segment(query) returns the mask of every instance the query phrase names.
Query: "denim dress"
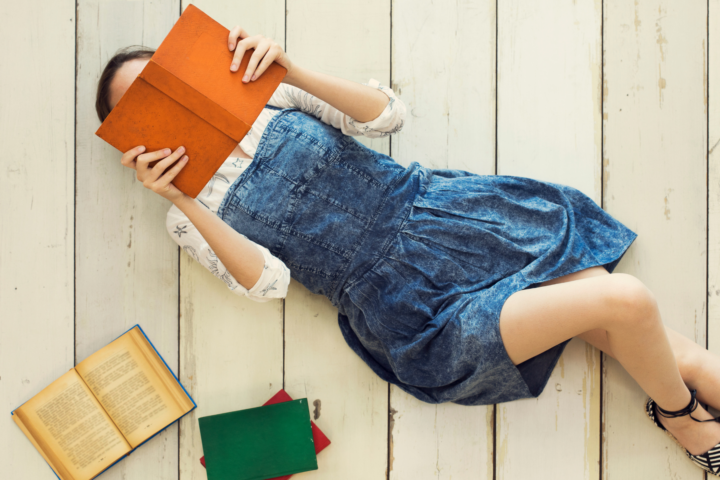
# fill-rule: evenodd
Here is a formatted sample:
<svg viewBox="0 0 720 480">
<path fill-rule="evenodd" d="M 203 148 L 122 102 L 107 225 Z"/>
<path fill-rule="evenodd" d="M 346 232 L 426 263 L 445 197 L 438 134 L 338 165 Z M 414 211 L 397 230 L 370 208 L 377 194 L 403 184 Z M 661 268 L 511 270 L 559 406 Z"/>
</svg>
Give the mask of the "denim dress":
<svg viewBox="0 0 720 480">
<path fill-rule="evenodd" d="M 483 405 L 539 396 L 569 339 L 516 366 L 506 353 L 499 331 L 499 315 L 504 302 L 512 293 L 564 275 L 601 264 L 611 273 L 637 235 L 600 208 L 592 199 L 573 187 L 514 176 L 479 175 L 459 170 L 425 168 L 416 162 L 405 168 L 388 156 L 361 145 L 356 139 L 296 108 L 282 109 L 267 125 L 250 166 L 233 183 L 216 212 L 222 220 L 284 261 L 294 278 L 315 294 L 325 295 L 338 310 L 339 327 L 348 345 L 380 377 L 426 403 L 452 402 L 463 405 Z"/>
</svg>

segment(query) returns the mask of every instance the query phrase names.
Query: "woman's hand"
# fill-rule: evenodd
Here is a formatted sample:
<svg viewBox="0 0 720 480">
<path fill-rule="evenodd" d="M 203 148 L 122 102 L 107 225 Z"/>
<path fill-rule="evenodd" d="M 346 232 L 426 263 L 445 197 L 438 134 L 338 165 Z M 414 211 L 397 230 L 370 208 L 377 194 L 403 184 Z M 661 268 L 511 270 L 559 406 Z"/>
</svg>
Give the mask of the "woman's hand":
<svg viewBox="0 0 720 480">
<path fill-rule="evenodd" d="M 235 26 L 230 32 L 228 40 L 228 44 L 229 50 L 235 52 L 230 68 L 233 72 L 237 71 L 244 55 L 245 51 L 250 48 L 254 48 L 254 52 L 250 58 L 248 65 L 243 77 L 243 82 L 254 81 L 268 68 L 273 61 L 287 69 L 286 79 L 292 78 L 293 70 L 294 65 L 282 48 L 274 41 L 259 34 L 251 37 L 241 26 Z"/>
<path fill-rule="evenodd" d="M 174 178 L 187 163 L 189 157 L 185 155 L 178 161 L 178 159 L 186 151 L 182 146 L 173 152 L 169 149 L 160 150 L 143 154 L 146 147 L 138 146 L 124 153 L 121 160 L 121 165 L 137 170 L 137 179 L 142 182 L 145 187 L 149 189 L 174 203 L 186 195 L 171 183 Z M 168 169 L 176 160 L 177 162 L 172 168 Z M 149 164 L 155 162 L 153 166 Z"/>
</svg>

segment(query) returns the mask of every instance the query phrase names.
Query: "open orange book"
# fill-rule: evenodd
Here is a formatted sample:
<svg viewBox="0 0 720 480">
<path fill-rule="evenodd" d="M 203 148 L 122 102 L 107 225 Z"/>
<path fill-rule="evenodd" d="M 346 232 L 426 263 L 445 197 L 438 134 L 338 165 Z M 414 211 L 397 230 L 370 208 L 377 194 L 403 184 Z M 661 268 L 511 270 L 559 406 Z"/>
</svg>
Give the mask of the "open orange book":
<svg viewBox="0 0 720 480">
<path fill-rule="evenodd" d="M 246 134 L 287 73 L 285 68 L 274 62 L 254 81 L 243 83 L 242 78 L 254 49 L 247 50 L 237 72 L 231 72 L 229 68 L 234 54 L 228 48 L 229 31 L 190 3 L 147 64 L 96 132 L 98 136 L 122 152 L 143 144 L 148 152 L 185 146 L 189 161 L 175 178 L 173 184 L 184 193 L 195 198 Z"/>
</svg>

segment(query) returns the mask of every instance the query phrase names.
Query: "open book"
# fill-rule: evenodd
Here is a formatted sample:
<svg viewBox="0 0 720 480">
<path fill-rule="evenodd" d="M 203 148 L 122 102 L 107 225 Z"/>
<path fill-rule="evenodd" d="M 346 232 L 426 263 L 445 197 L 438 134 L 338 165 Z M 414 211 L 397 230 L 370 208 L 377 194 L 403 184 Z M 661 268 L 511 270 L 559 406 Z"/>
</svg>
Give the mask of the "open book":
<svg viewBox="0 0 720 480">
<path fill-rule="evenodd" d="M 284 67 L 273 61 L 255 81 L 243 83 L 242 78 L 255 49 L 247 49 L 237 71 L 231 73 L 230 65 L 234 55 L 228 48 L 229 31 L 190 3 L 147 64 L 96 132 L 98 136 L 122 152 L 143 144 L 148 152 L 184 146 L 190 160 L 171 183 L 194 199 L 247 133 L 287 73 Z"/>
<path fill-rule="evenodd" d="M 12 412 L 12 418 L 34 445 L 61 480 L 88 480 L 94 478 L 153 436 L 196 407 L 195 403 L 149 341 L 140 327 L 137 325 L 81 362 L 28 401 Z"/>
</svg>

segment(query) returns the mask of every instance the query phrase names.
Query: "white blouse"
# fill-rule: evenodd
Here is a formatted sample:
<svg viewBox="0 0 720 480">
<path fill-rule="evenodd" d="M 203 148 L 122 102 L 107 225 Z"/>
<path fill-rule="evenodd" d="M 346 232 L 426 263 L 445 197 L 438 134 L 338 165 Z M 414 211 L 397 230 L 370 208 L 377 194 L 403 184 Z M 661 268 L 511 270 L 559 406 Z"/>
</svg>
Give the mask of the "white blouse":
<svg viewBox="0 0 720 480">
<path fill-rule="evenodd" d="M 265 262 L 263 272 L 255 285 L 250 290 L 239 284 L 225 267 L 198 231 L 180 209 L 173 204 L 168 212 L 166 222 L 167 231 L 183 250 L 225 283 L 232 292 L 262 302 L 286 296 L 290 280 L 290 271 L 282 261 L 271 254 L 267 247 L 254 243 L 263 255 Z M 378 80 L 372 79 L 366 84 L 384 92 L 389 98 L 389 103 L 377 118 L 368 122 L 361 123 L 314 96 L 295 86 L 281 83 L 267 104 L 282 108 L 297 108 L 340 130 L 345 134 L 355 136 L 361 135 L 374 138 L 386 136 L 401 131 L 407 108 L 390 88 L 379 84 Z M 215 214 L 230 187 L 252 160 L 239 157 L 228 157 L 195 199 Z M 253 157 L 267 124 L 280 111 L 264 108 L 238 146 L 249 156 Z"/>
</svg>

